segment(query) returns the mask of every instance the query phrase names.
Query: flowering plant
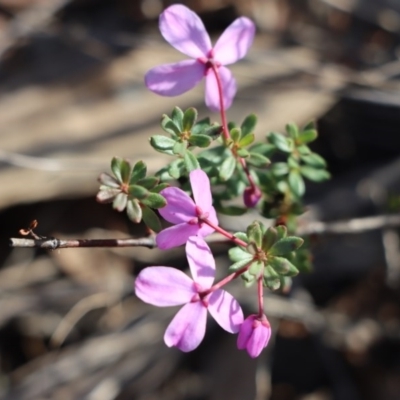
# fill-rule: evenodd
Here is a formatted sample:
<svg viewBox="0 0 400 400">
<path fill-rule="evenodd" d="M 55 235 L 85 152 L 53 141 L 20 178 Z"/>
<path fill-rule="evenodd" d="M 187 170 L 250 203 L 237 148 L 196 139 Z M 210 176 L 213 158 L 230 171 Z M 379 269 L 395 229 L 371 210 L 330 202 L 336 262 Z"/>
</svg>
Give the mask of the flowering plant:
<svg viewBox="0 0 400 400">
<path fill-rule="evenodd" d="M 317 138 L 317 132 L 312 122 L 301 129 L 292 123 L 286 125 L 286 133 L 270 132 L 264 142 L 255 143 L 256 115 L 250 114 L 239 124 L 227 122 L 226 109 L 231 105 L 236 93 L 236 81 L 227 66 L 243 58 L 251 46 L 255 32 L 255 25 L 246 17 L 237 18 L 224 32 L 213 47 L 202 22 L 196 14 L 183 5 L 172 5 L 161 14 L 159 22 L 161 34 L 175 48 L 191 59 L 155 67 L 145 75 L 145 83 L 151 91 L 164 96 L 176 96 L 189 90 L 205 78 L 205 102 L 209 109 L 220 112 L 221 123 L 211 123 L 209 118 L 199 119 L 195 108 L 182 109 L 175 107 L 170 115 L 162 115 L 161 127 L 167 135 L 155 135 L 150 138 L 150 145 L 157 151 L 173 157 L 172 161 L 153 176 L 148 176 L 145 164 L 141 160 L 132 167 L 128 161 L 114 158 L 111 165 L 113 175 L 105 174 L 100 175 L 101 186 L 97 199 L 101 202 L 112 202 L 115 209 L 121 211 L 126 208 L 130 219 L 135 222 L 143 221 L 156 234 L 156 245 L 163 250 L 184 245 L 192 279 L 180 270 L 165 266 L 151 266 L 141 271 L 135 280 L 135 294 L 143 301 L 159 307 L 183 305 L 166 329 L 164 339 L 167 346 L 174 346 L 185 352 L 197 348 L 205 335 L 207 310 L 222 328 L 230 333 L 238 333 L 237 345 L 239 349 L 245 349 L 252 358 L 257 357 L 270 340 L 271 326 L 264 312 L 263 295 L 265 288 L 272 290 L 289 290 L 291 279 L 301 271 L 307 271 L 311 268 L 309 251 L 302 238 L 296 236 L 297 218 L 304 210 L 302 199 L 306 190 L 304 178 L 318 183 L 329 178 L 324 159 L 310 149 L 308 144 Z M 216 265 L 205 237 L 215 232 L 233 244 L 228 253 L 232 262 L 227 276 L 214 284 Z M 258 310 L 245 319 L 238 301 L 222 288 L 237 277 L 241 277 L 246 287 L 256 286 Z M 229 232 L 219 225 L 217 212 L 234 216 L 245 214 L 251 207 L 263 217 L 271 219 L 270 227 L 259 221 L 252 222 L 244 232 Z M 155 209 L 165 221 L 173 225 L 164 229 Z M 181 188 L 177 187 L 173 180 L 180 182 Z M 242 199 L 242 205 L 238 205 L 237 198 Z"/>
</svg>

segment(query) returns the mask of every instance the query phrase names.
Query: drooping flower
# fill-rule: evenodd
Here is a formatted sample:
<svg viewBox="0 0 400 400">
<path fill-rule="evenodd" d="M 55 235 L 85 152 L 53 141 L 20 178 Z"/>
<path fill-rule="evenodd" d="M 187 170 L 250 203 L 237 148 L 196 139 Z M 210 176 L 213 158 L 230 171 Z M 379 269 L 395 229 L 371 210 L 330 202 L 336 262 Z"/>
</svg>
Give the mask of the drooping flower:
<svg viewBox="0 0 400 400">
<path fill-rule="evenodd" d="M 213 111 L 220 110 L 219 94 L 217 82 L 215 75 L 212 71 L 212 65 L 217 66 L 221 82 L 225 109 L 229 108 L 236 93 L 236 82 L 231 72 L 225 66 L 236 62 L 244 57 L 253 41 L 255 31 L 255 27 L 252 21 L 245 17 L 238 18 L 225 30 L 213 48 L 209 36 L 200 18 L 192 11 L 183 5 L 178 4 L 168 7 L 159 17 L 159 28 L 164 39 L 180 52 L 192 58 L 175 63 L 160 65 L 148 71 L 145 77 L 146 86 L 155 93 L 165 96 L 177 96 L 195 87 L 205 75 L 206 80 L 205 103 Z"/>
<path fill-rule="evenodd" d="M 237 341 L 237 346 L 239 350 L 245 349 L 252 358 L 258 357 L 261 352 L 267 345 L 269 341 L 271 334 L 271 328 L 266 316 L 264 315 L 261 317 L 253 314 L 246 318 L 240 328 Z"/>
<path fill-rule="evenodd" d="M 216 212 L 212 204 L 212 198 L 209 179 L 204 171 L 198 169 L 190 172 L 189 177 L 192 189 L 194 200 L 182 190 L 176 187 L 169 187 L 159 192 L 164 196 L 167 201 L 167 205 L 158 211 L 164 219 L 176 225 L 165 229 L 157 235 L 156 240 L 157 246 L 161 249 L 167 249 L 181 245 L 185 243 L 190 236 L 200 236 L 204 237 L 212 233 L 214 229 L 200 221 L 199 218 L 206 218 L 215 225 L 218 225 L 218 220 L 216 216 Z"/>
<path fill-rule="evenodd" d="M 262 195 L 261 191 L 260 190 L 257 186 L 249 186 L 244 190 L 243 197 L 244 203 L 248 208 L 252 208 L 256 206 L 260 199 Z"/>
<path fill-rule="evenodd" d="M 135 283 L 135 292 L 138 297 L 145 302 L 156 306 L 163 307 L 178 305 L 183 305 L 167 328 L 164 337 L 165 344 L 170 347 L 174 346 L 185 352 L 191 351 L 198 347 L 205 335 L 207 315 L 207 310 L 222 328 L 231 333 L 237 333 L 243 321 L 243 314 L 239 303 L 227 292 L 221 289 L 217 289 L 208 293 L 213 283 L 215 276 L 215 261 L 209 248 L 203 237 L 190 237 L 186 244 L 186 253 L 193 280 L 181 271 L 171 267 L 162 266 L 148 267 L 142 270 L 137 277 Z"/>
</svg>

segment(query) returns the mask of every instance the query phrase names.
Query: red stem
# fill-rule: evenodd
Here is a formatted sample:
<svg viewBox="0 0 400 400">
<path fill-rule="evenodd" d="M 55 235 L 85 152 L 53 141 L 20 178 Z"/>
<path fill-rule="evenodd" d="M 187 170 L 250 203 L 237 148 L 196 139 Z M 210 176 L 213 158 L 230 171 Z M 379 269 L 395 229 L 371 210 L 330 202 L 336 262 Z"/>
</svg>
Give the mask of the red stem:
<svg viewBox="0 0 400 400">
<path fill-rule="evenodd" d="M 257 281 L 258 299 L 258 310 L 259 308 L 258 314 L 260 318 L 262 318 L 264 314 L 264 310 L 263 303 L 264 305 L 263 290 L 263 281 L 262 276 L 260 276 Z"/>
<path fill-rule="evenodd" d="M 214 285 L 212 287 L 201 293 L 202 296 L 204 296 L 215 291 L 219 289 L 231 281 L 235 279 L 243 273 L 247 271 L 252 262 L 252 260 L 250 263 L 237 271 L 229 275 Z"/>
<path fill-rule="evenodd" d="M 220 110 L 221 119 L 222 127 L 222 133 L 226 142 L 230 137 L 230 133 L 228 128 L 223 96 L 222 84 L 219 73 L 218 68 L 214 63 L 211 63 L 211 67 L 216 78 L 219 96 Z M 245 159 L 241 157 L 239 157 L 235 154 L 237 158 L 242 166 L 250 185 L 253 190 L 255 190 L 256 185 L 253 179 L 250 174 L 250 172 L 247 166 Z"/>
<path fill-rule="evenodd" d="M 213 224 L 211 221 L 206 218 L 205 219 L 201 219 L 201 221 L 205 223 L 211 227 L 216 231 L 220 233 L 232 241 L 239 246 L 246 247 L 247 247 L 248 244 L 242 240 L 234 236 L 234 235 L 227 231 L 217 225 Z"/>
<path fill-rule="evenodd" d="M 214 63 L 210 63 L 215 76 L 217 83 L 218 91 L 219 95 L 220 111 L 222 127 L 223 128 L 222 132 L 225 140 L 226 140 L 230 139 L 230 135 L 228 127 L 227 122 L 224 103 L 222 85 L 219 73 L 218 68 Z"/>
</svg>

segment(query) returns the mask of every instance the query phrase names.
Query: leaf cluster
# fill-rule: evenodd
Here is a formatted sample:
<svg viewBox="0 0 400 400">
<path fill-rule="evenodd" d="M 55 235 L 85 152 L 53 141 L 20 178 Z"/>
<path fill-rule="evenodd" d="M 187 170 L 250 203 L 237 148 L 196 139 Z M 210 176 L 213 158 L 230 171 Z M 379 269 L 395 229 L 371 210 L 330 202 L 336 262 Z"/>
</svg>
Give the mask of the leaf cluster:
<svg viewBox="0 0 400 400">
<path fill-rule="evenodd" d="M 162 228 L 158 217 L 152 209 L 163 208 L 166 204 L 166 200 L 159 192 L 169 185 L 165 183 L 160 183 L 160 178 L 153 176 L 147 177 L 147 165 L 142 161 L 137 161 L 132 168 L 130 161 L 115 157 L 111 160 L 111 168 L 112 174 L 102 173 L 99 178 L 101 185 L 96 198 L 99 203 L 112 203 L 114 209 L 121 212 L 126 209 L 127 215 L 132 222 L 139 223 L 142 219 L 149 228 L 157 232 Z"/>
<path fill-rule="evenodd" d="M 178 157 L 177 159 L 164 169 L 159 172 L 159 175 L 167 173 L 170 178 L 177 179 L 183 175 L 187 175 L 190 171 L 201 168 L 199 162 L 192 150 L 196 148 L 205 148 L 209 146 L 211 142 L 219 137 L 221 132 L 221 126 L 217 124 L 211 124 L 209 118 L 197 121 L 198 115 L 196 108 L 189 108 L 183 112 L 179 107 L 175 107 L 170 116 L 164 114 L 161 121 L 161 128 L 170 136 L 160 135 L 155 135 L 150 138 L 150 145 L 157 151 L 169 155 Z"/>
<path fill-rule="evenodd" d="M 302 238 L 294 236 L 288 236 L 286 227 L 282 225 L 275 227 L 266 228 L 262 223 L 255 221 L 247 229 L 246 233 L 242 232 L 235 233 L 235 236 L 245 242 L 248 246 L 244 247 L 240 246 L 234 247 L 229 250 L 229 256 L 233 263 L 229 270 L 235 272 L 247 266 L 246 271 L 240 275 L 244 281 L 246 286 L 252 285 L 255 281 L 261 277 L 265 286 L 273 290 L 279 289 L 285 284 L 285 280 L 298 274 L 299 270 L 292 262 L 295 255 L 295 251 L 299 249 L 304 242 Z"/>
</svg>

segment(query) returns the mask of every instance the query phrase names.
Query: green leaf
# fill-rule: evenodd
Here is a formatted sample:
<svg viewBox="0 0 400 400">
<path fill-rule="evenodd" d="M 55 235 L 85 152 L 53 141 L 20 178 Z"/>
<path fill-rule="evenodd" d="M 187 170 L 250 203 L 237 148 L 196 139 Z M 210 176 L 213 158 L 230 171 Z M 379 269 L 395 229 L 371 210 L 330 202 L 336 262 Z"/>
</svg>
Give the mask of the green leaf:
<svg viewBox="0 0 400 400">
<path fill-rule="evenodd" d="M 268 166 L 271 162 L 270 159 L 261 154 L 257 153 L 251 152 L 249 157 L 246 160 L 246 162 L 250 165 L 254 167 L 260 168 Z"/>
<path fill-rule="evenodd" d="M 236 237 L 246 243 L 249 243 L 249 241 L 247 237 L 246 233 L 242 232 L 237 232 L 233 235 Z"/>
<path fill-rule="evenodd" d="M 146 206 L 145 205 L 142 209 L 142 215 L 143 221 L 146 225 L 146 226 L 152 230 L 157 233 L 161 231 L 162 227 L 160 220 L 155 212 L 150 208 Z"/>
<path fill-rule="evenodd" d="M 291 155 L 290 155 L 287 160 L 287 163 L 290 169 L 298 169 L 299 165 L 299 161 L 296 158 Z"/>
<path fill-rule="evenodd" d="M 251 287 L 249 286 L 253 285 L 256 280 L 256 277 L 252 275 L 247 271 L 240 275 L 243 280 L 244 280 L 246 288 L 247 287 Z"/>
<path fill-rule="evenodd" d="M 132 198 L 135 198 L 141 200 L 148 196 L 149 192 L 147 189 L 141 186 L 137 185 L 130 185 L 128 190 L 129 194 Z"/>
<path fill-rule="evenodd" d="M 121 165 L 123 161 L 121 158 L 117 157 L 113 157 L 111 163 L 111 169 L 116 178 L 117 178 L 119 182 L 122 182 L 121 169 Z"/>
<path fill-rule="evenodd" d="M 213 140 L 217 139 L 221 135 L 222 131 L 222 127 L 220 125 L 216 124 L 212 126 L 205 130 L 204 134 L 208 136 Z"/>
<path fill-rule="evenodd" d="M 176 106 L 173 110 L 171 116 L 174 123 L 179 129 L 181 133 L 183 130 L 183 122 L 184 114 L 182 110 L 178 107 Z"/>
<path fill-rule="evenodd" d="M 255 138 L 255 137 L 254 133 L 251 133 L 247 135 L 242 137 L 238 143 L 239 147 L 244 147 L 248 146 L 254 142 Z"/>
<path fill-rule="evenodd" d="M 303 128 L 303 131 L 309 130 L 316 129 L 316 125 L 315 121 L 310 121 L 310 122 L 306 124 Z"/>
<path fill-rule="evenodd" d="M 127 202 L 127 195 L 124 193 L 119 193 L 115 198 L 113 201 L 113 208 L 116 210 L 121 212 L 122 211 L 125 209 Z"/>
<path fill-rule="evenodd" d="M 187 146 L 186 142 L 182 141 L 176 141 L 174 145 L 172 150 L 173 154 L 182 156 L 186 153 L 187 147 Z"/>
<path fill-rule="evenodd" d="M 265 234 L 264 234 L 262 242 L 262 249 L 266 252 L 268 251 L 277 240 L 278 238 L 278 234 L 276 229 L 274 228 L 276 227 L 269 227 Z"/>
<path fill-rule="evenodd" d="M 234 272 L 235 272 L 249 264 L 253 258 L 254 257 L 250 255 L 248 256 L 251 256 L 246 259 L 241 259 L 241 260 L 236 262 L 229 267 L 229 271 Z"/>
<path fill-rule="evenodd" d="M 182 124 L 183 126 L 183 131 L 188 132 L 191 130 L 197 119 L 198 114 L 196 109 L 191 107 L 192 108 L 189 108 L 184 112 Z"/>
<path fill-rule="evenodd" d="M 109 203 L 113 202 L 116 196 L 120 193 L 121 193 L 120 189 L 112 188 L 105 186 L 101 186 L 99 191 L 96 196 L 96 200 L 100 203 Z"/>
<path fill-rule="evenodd" d="M 173 154 L 172 150 L 176 142 L 175 140 L 166 136 L 160 135 L 155 135 L 150 138 L 150 143 L 153 148 L 158 151 L 164 153 L 172 155 Z"/>
<path fill-rule="evenodd" d="M 205 134 L 205 132 L 210 126 L 210 118 L 208 117 L 205 118 L 199 121 L 192 127 L 191 132 L 193 134 Z"/>
<path fill-rule="evenodd" d="M 278 241 L 272 246 L 268 252 L 268 255 L 279 256 L 283 256 L 288 255 L 293 251 L 297 250 L 304 242 L 302 238 L 294 236 L 289 236 L 285 238 L 283 238 Z"/>
<path fill-rule="evenodd" d="M 288 183 L 291 190 L 294 195 L 299 198 L 303 196 L 305 192 L 305 186 L 304 181 L 302 177 L 298 171 L 291 171 L 289 174 L 288 179 Z"/>
<path fill-rule="evenodd" d="M 304 166 L 300 168 L 300 170 L 301 174 L 308 179 L 315 182 L 321 182 L 329 179 L 331 177 L 330 176 L 329 172 L 323 169 L 318 169 L 306 166 Z"/>
<path fill-rule="evenodd" d="M 216 205 L 215 206 L 216 210 L 221 213 L 226 215 L 235 216 L 239 216 L 243 215 L 247 212 L 247 208 L 232 205 L 230 206 L 223 206 L 220 204 Z"/>
<path fill-rule="evenodd" d="M 269 265 L 266 265 L 264 269 L 264 277 L 263 281 L 265 286 L 272 290 L 276 290 L 279 289 L 281 283 L 279 274 Z"/>
<path fill-rule="evenodd" d="M 251 259 L 254 257 L 246 251 L 241 248 L 242 247 L 237 246 L 229 249 L 228 253 L 231 260 L 231 261 L 236 262 L 246 259 Z"/>
<path fill-rule="evenodd" d="M 299 131 L 297 125 L 293 123 L 288 123 L 286 126 L 286 131 L 291 138 L 293 139 L 297 139 L 299 135 Z"/>
<path fill-rule="evenodd" d="M 277 232 L 278 237 L 278 241 L 279 240 L 286 237 L 287 235 L 287 229 L 285 225 L 279 225 L 275 227 Z"/>
<path fill-rule="evenodd" d="M 145 178 L 147 172 L 147 168 L 146 164 L 142 161 L 140 160 L 134 165 L 129 183 L 131 184 L 135 184 L 136 183 L 144 178 Z"/>
<path fill-rule="evenodd" d="M 209 136 L 202 134 L 195 135 L 193 134 L 189 137 L 188 141 L 192 146 L 196 146 L 201 148 L 205 148 L 209 146 L 211 143 L 211 139 Z"/>
<path fill-rule="evenodd" d="M 152 176 L 153 177 L 149 177 L 141 179 L 138 181 L 137 182 L 138 185 L 143 187 L 149 190 L 154 189 L 159 182 L 159 178 Z M 132 180 L 131 178 L 131 182 L 132 184 Z"/>
<path fill-rule="evenodd" d="M 181 134 L 180 130 L 171 119 L 169 116 L 164 114 L 161 121 L 161 126 L 163 130 L 171 135 L 173 139 L 178 139 Z"/>
<path fill-rule="evenodd" d="M 255 114 L 251 114 L 246 117 L 241 125 L 242 137 L 243 138 L 250 134 L 253 134 L 254 137 L 254 132 L 257 122 L 257 117 Z"/>
<path fill-rule="evenodd" d="M 283 162 L 277 162 L 272 164 L 270 169 L 273 175 L 276 176 L 283 176 L 288 174 L 289 172 L 289 167 L 287 163 Z"/>
<path fill-rule="evenodd" d="M 120 166 L 120 171 L 123 184 L 124 183 L 129 183 L 131 172 L 131 166 L 129 162 L 125 160 L 122 160 L 122 162 Z"/>
<path fill-rule="evenodd" d="M 281 134 L 279 133 L 273 132 L 269 134 L 267 138 L 268 138 L 269 142 L 276 146 L 276 148 L 284 152 L 289 153 L 293 151 L 293 141 L 289 138 L 288 138 Z"/>
<path fill-rule="evenodd" d="M 293 276 L 297 275 L 299 272 L 297 268 L 287 259 L 282 257 L 273 257 L 268 259 L 268 262 L 271 266 L 278 274 L 292 277 Z"/>
<path fill-rule="evenodd" d="M 311 150 L 310 149 L 307 145 L 299 145 L 298 147 L 297 145 L 297 150 L 300 155 L 300 158 L 302 158 L 302 156 L 306 156 L 311 154 Z"/>
<path fill-rule="evenodd" d="M 241 129 L 237 127 L 236 127 L 230 130 L 230 136 L 233 141 L 233 142 L 237 143 L 240 140 L 241 136 Z"/>
<path fill-rule="evenodd" d="M 306 144 L 314 141 L 318 136 L 318 134 L 316 130 L 312 129 L 310 130 L 306 130 L 301 132 L 297 140 L 297 143 L 302 144 Z"/>
<path fill-rule="evenodd" d="M 269 157 L 273 155 L 276 151 L 276 147 L 273 144 L 265 143 L 258 142 L 251 146 L 249 149 L 250 152 L 255 153 L 261 154 L 267 157 Z"/>
<path fill-rule="evenodd" d="M 256 277 L 256 278 L 260 277 L 264 267 L 264 263 L 260 261 L 254 261 L 250 266 L 248 270 L 249 274 L 250 274 Z"/>
<path fill-rule="evenodd" d="M 230 156 L 224 160 L 220 167 L 219 173 L 219 177 L 224 181 L 227 181 L 232 175 L 235 169 L 236 165 L 236 161 L 234 157 Z"/>
<path fill-rule="evenodd" d="M 149 193 L 147 197 L 141 200 L 141 203 L 149 207 L 156 209 L 162 208 L 162 207 L 166 206 L 167 202 L 165 198 L 161 195 L 157 193 Z"/>
<path fill-rule="evenodd" d="M 200 165 L 196 157 L 191 151 L 187 150 L 184 156 L 184 162 L 186 169 L 188 173 L 196 169 L 200 169 Z"/>
<path fill-rule="evenodd" d="M 98 180 L 99 180 L 100 183 L 108 188 L 119 189 L 120 187 L 120 183 L 115 177 L 110 175 L 107 173 L 101 173 Z"/>
<path fill-rule="evenodd" d="M 183 174 L 184 170 L 183 169 L 184 163 L 182 159 L 176 159 L 178 160 L 174 160 L 168 167 L 168 172 L 172 178 L 176 179 L 180 178 Z"/>
<path fill-rule="evenodd" d="M 326 161 L 319 155 L 315 153 L 311 153 L 307 155 L 302 155 L 300 156 L 303 162 L 312 167 L 319 168 L 325 168 L 326 166 Z"/>
<path fill-rule="evenodd" d="M 158 193 L 164 189 L 170 186 L 168 183 L 161 183 L 159 184 L 152 189 L 150 190 L 154 193 Z"/>
<path fill-rule="evenodd" d="M 237 155 L 242 158 L 246 158 L 250 156 L 250 155 L 249 151 L 244 148 L 239 148 L 237 151 Z"/>
<path fill-rule="evenodd" d="M 247 236 L 250 244 L 251 243 L 255 243 L 258 248 L 260 248 L 262 243 L 262 233 L 259 221 L 255 221 L 247 227 Z"/>
<path fill-rule="evenodd" d="M 131 221 L 135 223 L 139 223 L 141 221 L 142 217 L 142 209 L 139 204 L 137 200 L 133 199 L 128 202 L 127 207 L 127 213 L 128 217 Z"/>
</svg>

